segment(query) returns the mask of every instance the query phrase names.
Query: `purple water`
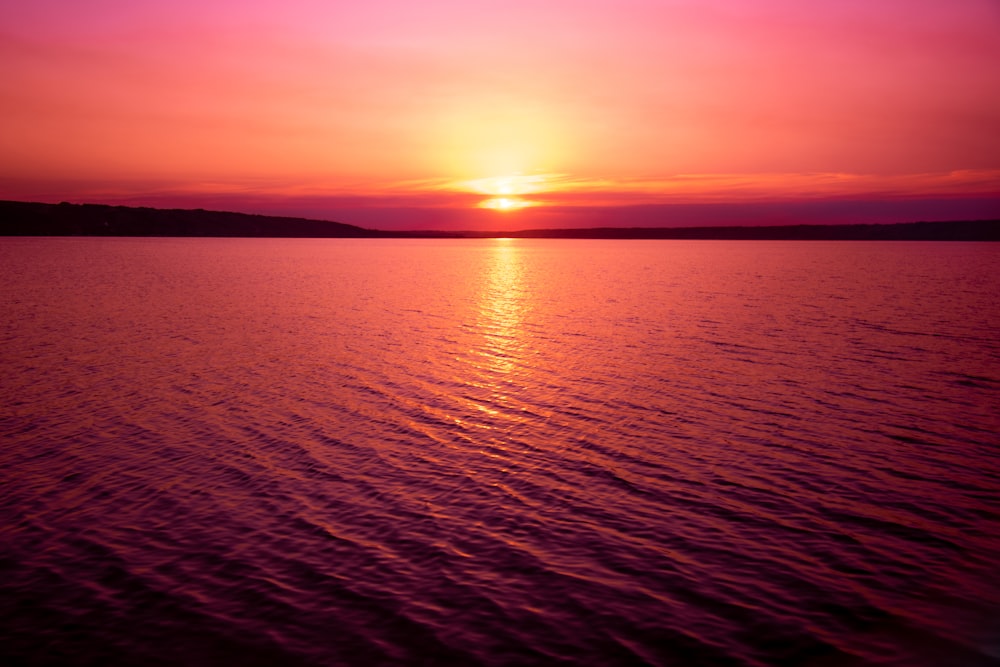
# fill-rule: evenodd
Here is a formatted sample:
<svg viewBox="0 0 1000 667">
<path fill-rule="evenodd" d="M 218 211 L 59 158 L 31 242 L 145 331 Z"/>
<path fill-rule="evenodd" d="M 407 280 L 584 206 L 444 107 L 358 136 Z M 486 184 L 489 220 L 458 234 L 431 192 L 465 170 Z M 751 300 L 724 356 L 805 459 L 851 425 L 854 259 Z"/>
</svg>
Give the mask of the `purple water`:
<svg viewBox="0 0 1000 667">
<path fill-rule="evenodd" d="M 0 239 L 0 660 L 3 664 L 116 665 L 997 665 L 1000 656 L 1000 244 L 819 242 L 460 240 L 74 239 Z"/>
</svg>

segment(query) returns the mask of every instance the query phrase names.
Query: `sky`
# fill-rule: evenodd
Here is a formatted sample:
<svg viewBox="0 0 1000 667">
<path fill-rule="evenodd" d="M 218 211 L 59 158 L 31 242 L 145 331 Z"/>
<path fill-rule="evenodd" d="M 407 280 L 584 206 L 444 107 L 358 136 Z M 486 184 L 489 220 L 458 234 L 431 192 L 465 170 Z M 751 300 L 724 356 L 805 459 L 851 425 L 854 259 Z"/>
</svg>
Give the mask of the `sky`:
<svg viewBox="0 0 1000 667">
<path fill-rule="evenodd" d="M 43 0 L 3 1 L 0 13 L 0 199 L 201 208 L 328 219 L 379 229 L 428 229 L 892 222 L 1000 217 L 1000 0 L 424 0 L 239 0 Z"/>
</svg>

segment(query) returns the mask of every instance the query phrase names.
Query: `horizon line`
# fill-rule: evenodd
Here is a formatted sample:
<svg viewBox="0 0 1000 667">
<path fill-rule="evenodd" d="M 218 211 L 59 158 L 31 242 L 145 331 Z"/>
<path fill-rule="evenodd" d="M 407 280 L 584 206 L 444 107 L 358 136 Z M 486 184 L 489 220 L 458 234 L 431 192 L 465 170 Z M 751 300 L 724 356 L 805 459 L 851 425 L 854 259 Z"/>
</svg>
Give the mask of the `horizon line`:
<svg viewBox="0 0 1000 667">
<path fill-rule="evenodd" d="M 716 240 L 865 240 L 973 240 L 1000 241 L 1000 218 L 901 221 L 881 223 L 864 222 L 719 225 L 695 226 L 602 226 L 559 228 L 534 227 L 510 230 L 440 229 L 429 228 L 380 230 L 332 220 L 195 208 L 174 208 L 62 202 L 57 204 L 0 199 L 8 224 L 0 225 L 0 236 L 118 236 L 289 238 L 472 238 L 635 239 Z M 113 217 L 86 215 L 101 209 L 125 214 Z M 238 224 L 247 219 L 260 223 L 252 227 Z M 134 213 L 151 212 L 145 217 Z"/>
</svg>

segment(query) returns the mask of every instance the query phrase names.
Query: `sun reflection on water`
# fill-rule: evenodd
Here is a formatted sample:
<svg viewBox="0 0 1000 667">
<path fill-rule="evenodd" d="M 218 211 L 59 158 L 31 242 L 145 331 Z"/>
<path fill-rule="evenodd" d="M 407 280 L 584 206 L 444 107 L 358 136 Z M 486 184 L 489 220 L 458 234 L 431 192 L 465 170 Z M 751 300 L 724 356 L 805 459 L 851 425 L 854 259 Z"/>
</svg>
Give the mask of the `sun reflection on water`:
<svg viewBox="0 0 1000 667">
<path fill-rule="evenodd" d="M 522 392 L 530 369 L 524 361 L 529 344 L 525 329 L 525 323 L 531 308 L 525 273 L 524 250 L 515 239 L 495 239 L 484 259 L 483 273 L 475 304 L 475 329 L 477 333 L 477 343 L 473 351 L 477 373 L 473 383 L 477 388 L 476 393 L 484 404 L 478 408 L 490 415 L 484 422 L 491 429 L 506 429 L 524 420 L 518 395 Z M 494 446 L 504 446 L 495 441 Z"/>
<path fill-rule="evenodd" d="M 523 339 L 521 327 L 527 306 L 524 285 L 524 269 L 520 249 L 512 239 L 496 239 L 478 303 L 478 329 L 483 332 L 484 342 L 482 350 L 489 360 L 489 370 L 502 376 L 511 375 L 517 368 L 523 345 Z"/>
</svg>

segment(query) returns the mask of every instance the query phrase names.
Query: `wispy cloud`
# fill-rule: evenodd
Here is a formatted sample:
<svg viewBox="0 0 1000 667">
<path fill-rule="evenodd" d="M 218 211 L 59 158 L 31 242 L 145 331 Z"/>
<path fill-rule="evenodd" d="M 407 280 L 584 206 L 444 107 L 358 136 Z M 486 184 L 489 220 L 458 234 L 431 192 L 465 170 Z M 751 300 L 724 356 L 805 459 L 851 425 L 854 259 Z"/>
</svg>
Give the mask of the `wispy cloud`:
<svg viewBox="0 0 1000 667">
<path fill-rule="evenodd" d="M 899 198 L 938 196 L 1000 195 L 1000 170 L 958 170 L 949 172 L 904 174 L 800 173 L 711 174 L 678 174 L 663 178 L 629 179 L 582 177 L 556 173 L 523 175 L 464 181 L 424 181 L 403 186 L 441 192 L 476 193 L 493 197 L 530 195 L 535 202 L 571 206 L 701 203 L 730 203 L 875 196 Z"/>
<path fill-rule="evenodd" d="M 179 201 L 212 200 L 251 204 L 267 201 L 293 209 L 301 202 L 323 202 L 335 209 L 402 208 L 444 208 L 471 209 L 502 197 L 534 206 L 583 207 L 611 207 L 644 205 L 733 204 L 842 199 L 904 199 L 1000 196 L 1000 170 L 960 170 L 947 172 L 907 174 L 793 173 L 739 174 L 678 174 L 666 178 L 622 179 L 577 176 L 557 173 L 515 175 L 475 180 L 417 179 L 391 182 L 297 181 L 266 179 L 209 180 L 170 184 L 139 180 L 119 183 L 49 182 L 32 194 L 28 185 L 0 179 L 0 196 L 13 197 L 28 192 L 45 201 L 72 191 L 78 201 Z"/>
</svg>

